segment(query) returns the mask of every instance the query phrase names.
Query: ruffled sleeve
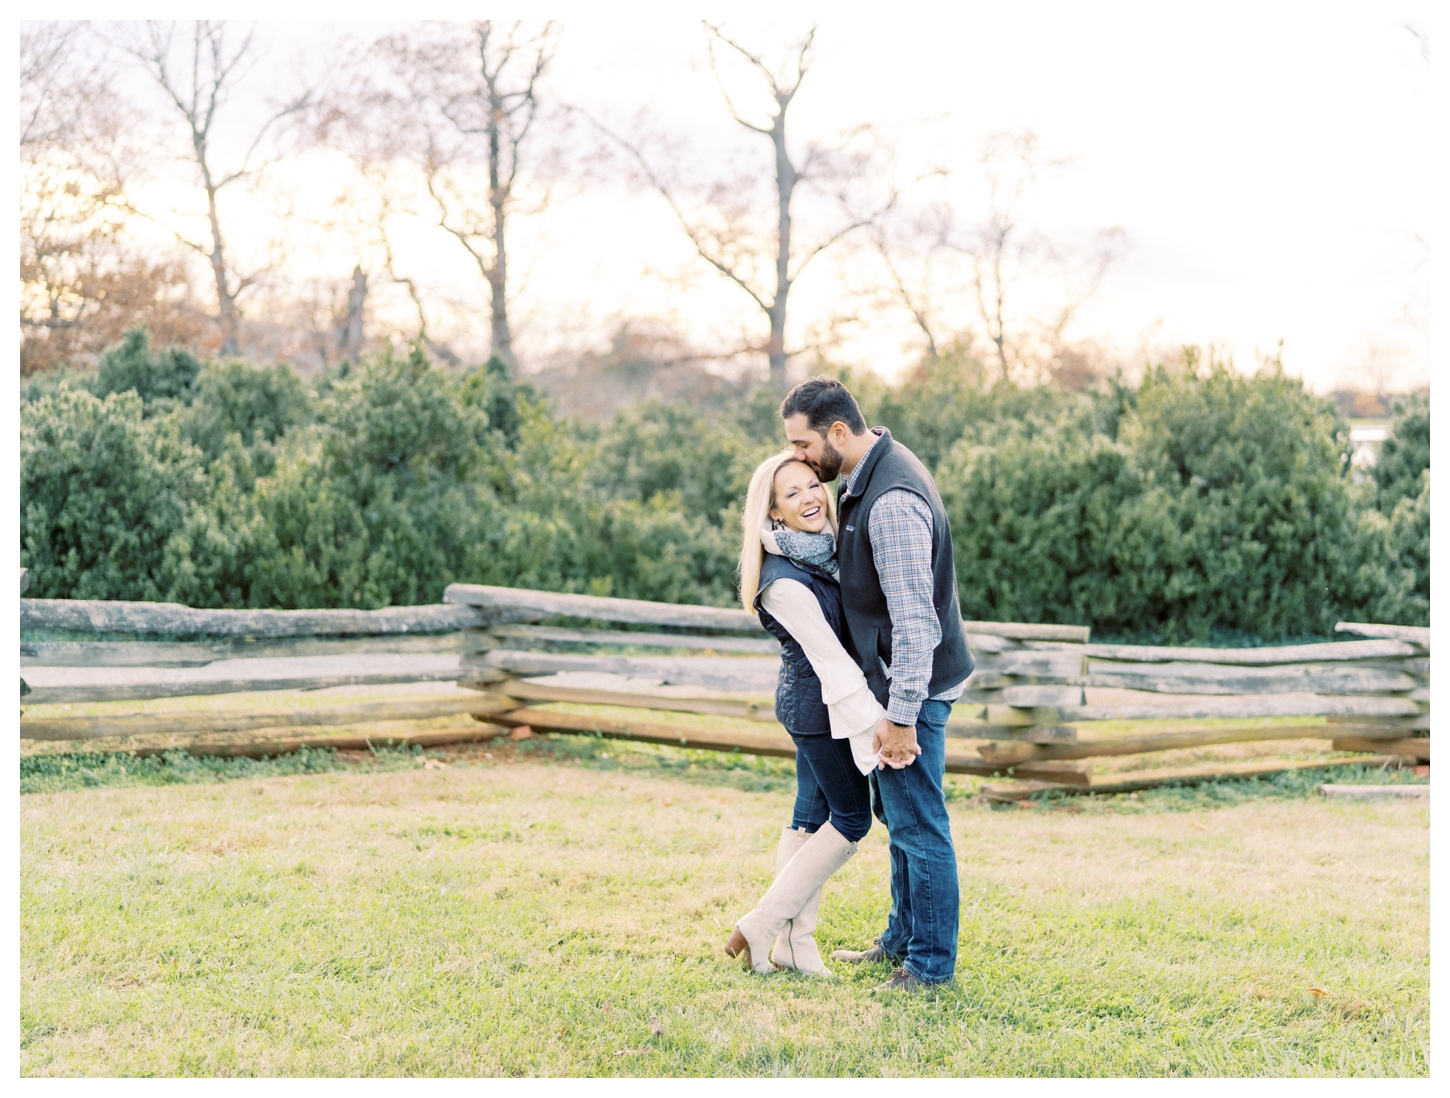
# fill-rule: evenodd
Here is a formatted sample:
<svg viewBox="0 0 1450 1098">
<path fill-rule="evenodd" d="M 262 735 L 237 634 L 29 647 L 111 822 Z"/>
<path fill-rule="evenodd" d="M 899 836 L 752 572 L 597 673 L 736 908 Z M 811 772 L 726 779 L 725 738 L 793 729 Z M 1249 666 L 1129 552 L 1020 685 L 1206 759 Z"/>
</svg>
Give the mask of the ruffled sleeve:
<svg viewBox="0 0 1450 1098">
<path fill-rule="evenodd" d="M 822 685 L 822 697 L 829 710 L 832 737 L 847 738 L 863 731 L 871 731 L 885 715 L 885 710 L 872 694 L 860 669 L 827 621 L 814 594 L 804 585 L 794 580 L 779 579 L 766 588 L 761 597 L 763 607 L 802 647 Z"/>
</svg>

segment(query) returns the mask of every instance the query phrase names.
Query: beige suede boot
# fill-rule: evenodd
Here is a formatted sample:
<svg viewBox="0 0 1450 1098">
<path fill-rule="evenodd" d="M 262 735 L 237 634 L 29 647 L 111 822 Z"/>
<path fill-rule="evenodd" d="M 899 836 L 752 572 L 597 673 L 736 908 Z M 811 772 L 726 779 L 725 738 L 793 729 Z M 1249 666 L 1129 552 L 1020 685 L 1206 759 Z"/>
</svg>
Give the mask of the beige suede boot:
<svg viewBox="0 0 1450 1098">
<path fill-rule="evenodd" d="M 788 827 L 782 829 L 777 849 L 775 875 L 777 878 L 794 855 L 810 836 L 809 832 Z M 794 968 L 790 943 L 790 933 L 794 920 L 790 920 L 778 936 L 771 952 L 770 961 L 778 968 Z"/>
<path fill-rule="evenodd" d="M 788 921 L 777 938 L 770 957 L 772 964 L 781 969 L 794 969 L 824 978 L 831 977 L 831 972 L 824 964 L 814 936 L 823 890 L 823 886 L 814 892 L 797 915 Z M 777 875 L 810 835 L 803 831 L 784 829 L 777 854 Z"/>
<path fill-rule="evenodd" d="M 832 971 L 825 966 L 814 936 L 824 886 L 818 888 L 807 900 L 798 915 L 788 921 L 784 934 L 788 934 L 791 964 L 786 965 L 783 960 L 778 962 L 784 967 L 792 967 L 802 972 L 822 978 L 832 977 Z"/>
<path fill-rule="evenodd" d="M 742 957 L 746 965 L 758 973 L 768 973 L 773 970 L 768 954 L 772 944 L 788 921 L 798 916 L 811 898 L 838 869 L 855 854 L 858 844 L 847 840 L 828 822 L 805 841 L 752 911 L 738 921 L 725 947 L 726 956 Z"/>
</svg>

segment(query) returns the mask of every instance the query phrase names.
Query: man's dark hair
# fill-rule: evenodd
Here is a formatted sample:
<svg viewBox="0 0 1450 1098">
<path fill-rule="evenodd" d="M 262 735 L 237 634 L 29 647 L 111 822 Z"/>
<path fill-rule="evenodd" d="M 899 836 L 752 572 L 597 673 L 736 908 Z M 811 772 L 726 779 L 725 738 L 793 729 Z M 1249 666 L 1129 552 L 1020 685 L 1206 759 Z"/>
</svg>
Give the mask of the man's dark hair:
<svg viewBox="0 0 1450 1098">
<path fill-rule="evenodd" d="M 839 421 L 846 425 L 854 436 L 865 432 L 866 424 L 856 400 L 845 386 L 836 379 L 824 376 L 817 376 L 798 384 L 786 395 L 779 409 L 779 415 L 784 420 L 798 414 L 806 415 L 809 429 L 824 436 L 835 422 Z"/>
</svg>

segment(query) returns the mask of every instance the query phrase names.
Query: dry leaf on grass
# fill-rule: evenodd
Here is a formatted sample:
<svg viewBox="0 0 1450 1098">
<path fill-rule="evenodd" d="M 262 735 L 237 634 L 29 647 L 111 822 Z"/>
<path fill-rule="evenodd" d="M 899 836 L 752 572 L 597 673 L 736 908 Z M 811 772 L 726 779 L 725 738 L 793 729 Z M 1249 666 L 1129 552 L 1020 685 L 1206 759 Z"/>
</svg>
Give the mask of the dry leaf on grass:
<svg viewBox="0 0 1450 1098">
<path fill-rule="evenodd" d="M 1320 987 L 1311 986 L 1309 990 L 1311 994 L 1316 997 L 1324 997 L 1329 993 Z"/>
</svg>

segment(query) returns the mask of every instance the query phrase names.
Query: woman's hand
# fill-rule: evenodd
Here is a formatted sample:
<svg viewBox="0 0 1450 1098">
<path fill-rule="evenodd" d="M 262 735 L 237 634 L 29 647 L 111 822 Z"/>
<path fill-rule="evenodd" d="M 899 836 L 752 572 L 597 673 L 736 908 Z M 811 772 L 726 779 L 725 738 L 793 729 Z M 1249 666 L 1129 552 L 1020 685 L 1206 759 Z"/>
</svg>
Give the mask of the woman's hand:
<svg viewBox="0 0 1450 1098">
<path fill-rule="evenodd" d="M 912 764 L 922 752 L 917 742 L 915 727 L 894 724 L 887 718 L 883 718 L 877 726 L 873 734 L 872 750 L 881 752 L 880 770 L 888 766 L 899 769 Z"/>
</svg>

